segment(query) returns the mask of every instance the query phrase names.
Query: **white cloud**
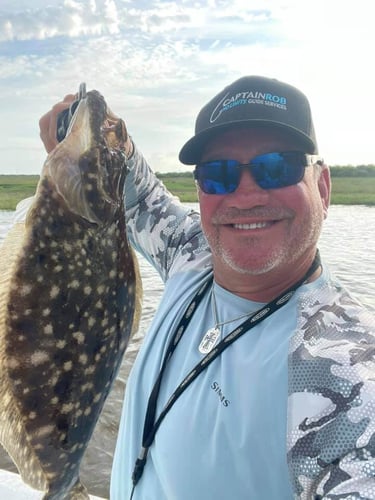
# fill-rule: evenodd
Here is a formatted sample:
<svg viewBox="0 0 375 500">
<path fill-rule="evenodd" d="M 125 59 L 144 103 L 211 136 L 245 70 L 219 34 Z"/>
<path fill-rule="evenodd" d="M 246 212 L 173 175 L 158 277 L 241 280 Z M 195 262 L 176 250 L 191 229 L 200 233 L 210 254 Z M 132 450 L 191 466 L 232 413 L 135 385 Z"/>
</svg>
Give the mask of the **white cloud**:
<svg viewBox="0 0 375 500">
<path fill-rule="evenodd" d="M 6 146 L 24 144 L 11 159 L 14 164 L 30 163 L 31 152 L 39 145 L 38 118 L 67 93 L 76 91 L 81 81 L 86 81 L 89 88 L 96 88 L 104 94 L 115 112 L 123 116 L 146 155 L 159 171 L 164 169 L 162 163 L 176 171 L 178 149 L 192 133 L 196 114 L 204 103 L 229 82 L 244 74 L 261 74 L 281 79 L 301 88 L 310 98 L 321 150 L 332 163 L 374 162 L 373 140 L 374 130 L 374 104 L 371 97 L 375 81 L 369 60 L 370 48 L 375 44 L 375 35 L 363 0 L 357 0 L 355 12 L 343 2 L 317 0 L 313 3 L 302 0 L 242 0 L 226 1 L 220 0 L 167 2 L 104 0 L 66 0 L 65 3 L 51 0 L 43 13 L 41 0 L 32 1 L 33 10 L 21 9 L 26 5 L 23 0 L 6 1 L 0 15 L 0 26 L 9 23 L 8 40 L 0 44 L 0 106 L 1 110 L 0 134 Z M 0 169 L 8 163 L 9 149 L 1 149 L 0 154 Z M 40 165 L 36 164 L 32 167 L 38 173 Z"/>
<path fill-rule="evenodd" d="M 170 35 L 177 34 L 184 36 L 197 36 L 202 39 L 208 36 L 213 32 L 219 32 L 224 38 L 233 33 L 233 23 L 244 33 L 249 29 L 253 30 L 255 26 L 269 21 L 271 17 L 271 12 L 261 7 L 262 2 L 251 3 L 246 5 L 246 2 L 217 2 L 215 7 L 212 2 L 204 2 L 200 4 L 188 2 L 155 2 L 146 6 L 139 2 L 129 2 L 124 5 L 120 1 L 110 0 L 65 0 L 63 3 L 59 2 L 46 6 L 36 6 L 22 10 L 4 9 L 0 15 L 0 40 L 23 40 L 51 38 L 57 36 L 66 36 L 73 37 L 85 35 L 98 35 L 108 33 L 112 34 L 133 29 L 141 32 L 155 35 L 160 34 Z"/>
<path fill-rule="evenodd" d="M 43 39 L 59 36 L 66 36 L 73 37 L 85 35 L 99 35 L 103 33 L 113 34 L 119 32 L 119 22 L 116 4 L 114 0 L 89 0 L 85 1 L 65 0 L 61 5 L 52 5 L 30 8 L 24 10 L 12 12 L 3 11 L 0 15 L 0 41 L 11 40 L 20 40 Z"/>
</svg>

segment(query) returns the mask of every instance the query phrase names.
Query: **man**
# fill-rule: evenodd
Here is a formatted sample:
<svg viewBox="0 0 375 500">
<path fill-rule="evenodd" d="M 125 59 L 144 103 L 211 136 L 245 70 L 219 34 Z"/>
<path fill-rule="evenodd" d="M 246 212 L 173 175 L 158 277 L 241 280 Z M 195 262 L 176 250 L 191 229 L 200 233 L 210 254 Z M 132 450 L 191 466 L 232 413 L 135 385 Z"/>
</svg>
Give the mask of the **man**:
<svg viewBox="0 0 375 500">
<path fill-rule="evenodd" d="M 329 205 L 330 189 L 329 169 L 319 156 L 309 104 L 305 96 L 293 87 L 273 79 L 251 76 L 233 82 L 210 101 L 197 116 L 195 135 L 181 148 L 180 161 L 195 166 L 201 217 L 179 204 L 155 176 L 129 137 L 126 147 L 130 171 L 126 183 L 127 226 L 132 244 L 156 267 L 165 282 L 165 293 L 130 375 L 113 466 L 111 500 L 219 500 L 339 499 L 375 499 L 375 447 L 374 318 L 348 294 L 320 261 L 316 246 Z M 40 121 L 41 136 L 48 152 L 55 146 L 56 114 L 68 106 L 74 97 L 68 96 Z"/>
</svg>

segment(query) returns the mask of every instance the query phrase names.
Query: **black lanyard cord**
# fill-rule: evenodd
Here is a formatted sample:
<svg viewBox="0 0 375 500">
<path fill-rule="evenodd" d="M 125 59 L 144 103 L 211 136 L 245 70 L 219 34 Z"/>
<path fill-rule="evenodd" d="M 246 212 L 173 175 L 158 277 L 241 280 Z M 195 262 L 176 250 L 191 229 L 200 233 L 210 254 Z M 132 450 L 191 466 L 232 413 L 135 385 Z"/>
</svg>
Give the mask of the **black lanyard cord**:
<svg viewBox="0 0 375 500">
<path fill-rule="evenodd" d="M 155 420 L 157 401 L 162 379 L 166 366 L 189 323 L 192 316 L 202 299 L 212 279 L 212 275 L 203 285 L 190 303 L 175 332 L 165 354 L 161 369 L 149 398 L 144 424 L 141 453 L 135 464 L 132 476 L 133 487 L 130 500 L 133 498 L 134 489 L 142 474 L 147 458 L 148 450 L 162 421 L 173 405 L 179 397 L 185 390 L 213 360 L 220 356 L 222 352 L 246 332 L 254 327 L 288 302 L 295 292 L 318 268 L 321 264 L 318 250 L 311 266 L 303 278 L 296 283 L 291 287 L 246 320 L 231 332 L 210 351 L 188 374 L 175 390 L 167 402 L 156 421 Z"/>
<path fill-rule="evenodd" d="M 160 388 L 162 377 L 167 364 L 183 334 L 195 310 L 200 303 L 206 291 L 212 280 L 212 273 L 210 273 L 210 277 L 205 281 L 192 300 L 186 310 L 177 327 L 164 357 L 160 371 L 149 398 L 144 424 L 141 452 L 136 461 L 132 475 L 132 481 L 133 485 L 130 500 L 132 500 L 135 487 L 142 475 L 147 458 L 148 449 L 152 443 L 155 434 L 148 431 L 154 427 L 154 423 L 156 411 L 157 400 Z"/>
<path fill-rule="evenodd" d="M 152 444 L 154 433 L 150 433 L 150 429 L 152 429 L 154 425 L 157 401 L 163 374 L 168 362 L 179 342 L 194 312 L 200 303 L 208 287 L 212 280 L 212 273 L 207 281 L 206 280 L 192 300 L 179 323 L 168 347 L 158 376 L 150 396 L 146 413 L 142 442 L 143 448 L 147 448 Z"/>
</svg>

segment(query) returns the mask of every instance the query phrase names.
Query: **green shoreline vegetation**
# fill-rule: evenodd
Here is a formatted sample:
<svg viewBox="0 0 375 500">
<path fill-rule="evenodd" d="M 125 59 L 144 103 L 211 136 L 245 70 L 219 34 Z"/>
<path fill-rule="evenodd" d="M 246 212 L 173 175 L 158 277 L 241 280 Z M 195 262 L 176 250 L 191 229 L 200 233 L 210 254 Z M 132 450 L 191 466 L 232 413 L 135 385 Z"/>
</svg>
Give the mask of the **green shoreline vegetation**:
<svg viewBox="0 0 375 500">
<path fill-rule="evenodd" d="M 349 166 L 337 166 L 331 167 L 332 185 L 332 193 L 331 204 L 356 205 L 362 205 L 375 206 L 375 165 L 362 165 L 357 167 Z M 39 178 L 37 175 L 0 175 L 0 210 L 14 210 L 18 202 L 23 199 L 33 195 Z M 182 202 L 197 202 L 196 189 L 191 170 L 190 172 L 174 173 L 157 173 L 157 175 L 174 195 L 178 196 Z"/>
</svg>

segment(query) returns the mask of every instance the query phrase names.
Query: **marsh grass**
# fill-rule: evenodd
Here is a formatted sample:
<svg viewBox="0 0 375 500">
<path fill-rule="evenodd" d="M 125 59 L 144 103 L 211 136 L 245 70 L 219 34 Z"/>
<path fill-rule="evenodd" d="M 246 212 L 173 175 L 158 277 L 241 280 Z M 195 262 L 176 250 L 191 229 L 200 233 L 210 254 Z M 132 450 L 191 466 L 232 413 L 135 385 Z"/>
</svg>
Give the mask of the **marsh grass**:
<svg viewBox="0 0 375 500">
<path fill-rule="evenodd" d="M 375 206 L 375 177 L 332 177 L 332 204 L 337 204 L 350 205 L 354 204 Z"/>
<path fill-rule="evenodd" d="M 19 201 L 34 194 L 39 177 L 36 175 L 0 175 L 0 209 L 7 210 L 14 210 Z"/>
<path fill-rule="evenodd" d="M 375 206 L 375 177 L 340 177 L 332 176 L 332 204 L 357 205 L 368 205 Z M 0 175 L 0 209 L 7 210 L 14 210 L 18 202 L 34 193 L 39 177 L 35 175 Z M 179 173 L 157 174 L 169 190 L 175 195 L 179 197 L 182 202 L 197 202 L 196 188 L 192 173 L 189 172 L 181 174 Z"/>
<path fill-rule="evenodd" d="M 197 192 L 196 187 L 192 173 L 186 173 L 185 175 L 163 174 L 158 175 L 166 186 L 174 195 L 179 197 L 182 202 L 197 202 Z"/>
</svg>

